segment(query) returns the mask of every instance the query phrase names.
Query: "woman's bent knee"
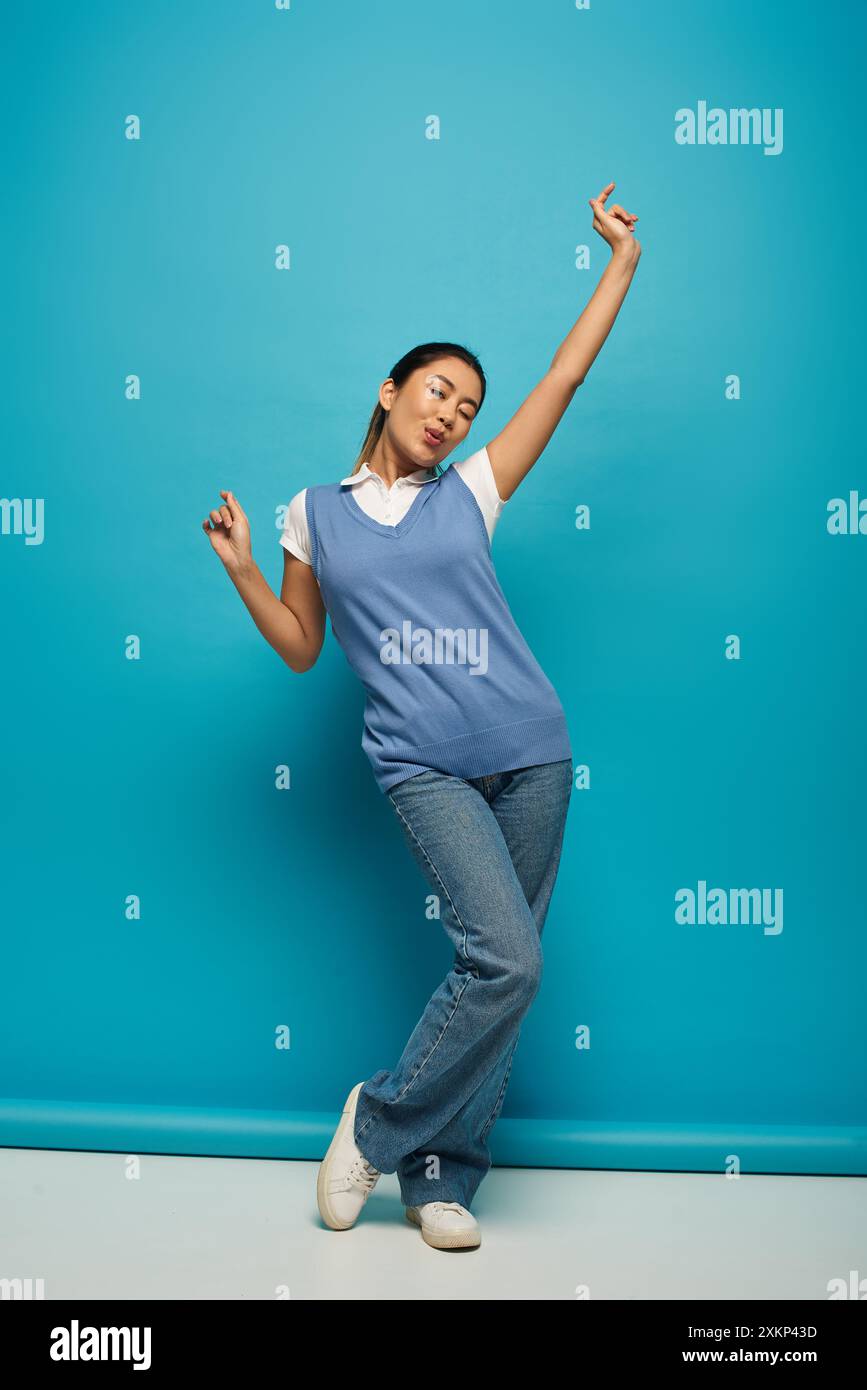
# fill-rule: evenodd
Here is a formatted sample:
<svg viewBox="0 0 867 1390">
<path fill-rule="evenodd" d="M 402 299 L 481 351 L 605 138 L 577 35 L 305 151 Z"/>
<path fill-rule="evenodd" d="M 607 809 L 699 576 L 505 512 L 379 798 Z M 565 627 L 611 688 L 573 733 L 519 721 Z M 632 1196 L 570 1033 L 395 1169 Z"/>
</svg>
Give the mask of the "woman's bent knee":
<svg viewBox="0 0 867 1390">
<path fill-rule="evenodd" d="M 504 963 L 501 969 L 495 971 L 493 977 L 498 980 L 510 1006 L 517 1012 L 525 1011 L 535 997 L 540 987 L 542 975 L 542 956 L 541 949 L 535 949 L 527 952 Z"/>
</svg>

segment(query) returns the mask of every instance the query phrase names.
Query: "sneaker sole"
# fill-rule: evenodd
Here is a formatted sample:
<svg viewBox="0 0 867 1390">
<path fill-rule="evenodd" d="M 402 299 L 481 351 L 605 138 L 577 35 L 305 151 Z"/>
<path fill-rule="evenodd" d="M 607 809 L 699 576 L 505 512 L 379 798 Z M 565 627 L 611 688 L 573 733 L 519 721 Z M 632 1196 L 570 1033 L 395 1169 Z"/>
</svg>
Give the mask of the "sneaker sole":
<svg viewBox="0 0 867 1390">
<path fill-rule="evenodd" d="M 358 1095 L 365 1082 L 359 1082 L 350 1093 L 337 1128 L 325 1156 L 320 1165 L 317 1180 L 317 1202 L 321 1218 L 330 1229 L 337 1230 L 350 1229 L 356 1221 L 342 1222 L 335 1216 L 328 1199 L 328 1185 L 334 1153 L 349 1124 L 353 1124 Z"/>
<path fill-rule="evenodd" d="M 479 1231 L 460 1231 L 438 1232 L 424 1225 L 421 1219 L 415 1211 L 409 1208 L 405 1208 L 406 1219 L 420 1227 L 423 1239 L 434 1248 L 442 1249 L 475 1248 L 481 1244 L 481 1235 Z"/>
</svg>

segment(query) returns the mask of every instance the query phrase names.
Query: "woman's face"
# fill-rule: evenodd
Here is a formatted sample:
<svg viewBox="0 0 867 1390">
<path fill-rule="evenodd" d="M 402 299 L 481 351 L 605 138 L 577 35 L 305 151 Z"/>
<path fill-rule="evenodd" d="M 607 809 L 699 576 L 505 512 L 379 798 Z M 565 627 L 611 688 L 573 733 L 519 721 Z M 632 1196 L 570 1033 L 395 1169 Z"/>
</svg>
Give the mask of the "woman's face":
<svg viewBox="0 0 867 1390">
<path fill-rule="evenodd" d="M 481 402 L 481 382 L 476 371 L 460 358 L 444 357 L 415 370 L 400 389 L 395 388 L 391 378 L 381 387 L 380 400 L 389 413 L 386 425 L 391 443 L 411 459 L 414 468 L 429 468 L 440 462 L 466 437 Z"/>
</svg>

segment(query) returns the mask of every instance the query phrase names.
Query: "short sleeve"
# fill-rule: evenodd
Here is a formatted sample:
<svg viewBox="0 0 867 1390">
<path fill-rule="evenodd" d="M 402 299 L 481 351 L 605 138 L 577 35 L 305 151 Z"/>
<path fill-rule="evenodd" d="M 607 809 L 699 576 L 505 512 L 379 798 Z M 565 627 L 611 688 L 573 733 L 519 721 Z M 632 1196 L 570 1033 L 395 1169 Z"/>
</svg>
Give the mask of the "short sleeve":
<svg viewBox="0 0 867 1390">
<path fill-rule="evenodd" d="M 280 544 L 299 559 L 312 566 L 312 556 L 310 550 L 310 541 L 306 513 L 306 488 L 295 495 L 290 502 L 287 512 L 284 527 L 279 538 Z"/>
<path fill-rule="evenodd" d="M 452 465 L 460 474 L 463 480 L 473 493 L 482 512 L 490 538 L 492 539 L 495 527 L 507 501 L 499 497 L 487 449 L 484 445 L 482 448 L 465 459 Z"/>
</svg>

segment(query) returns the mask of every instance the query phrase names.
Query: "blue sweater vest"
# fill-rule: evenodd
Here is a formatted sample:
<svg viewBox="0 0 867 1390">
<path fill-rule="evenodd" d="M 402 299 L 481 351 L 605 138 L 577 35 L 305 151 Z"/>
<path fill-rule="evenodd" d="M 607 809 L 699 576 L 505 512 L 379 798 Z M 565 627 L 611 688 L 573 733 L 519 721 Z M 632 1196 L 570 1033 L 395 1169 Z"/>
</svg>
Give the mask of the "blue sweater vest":
<svg viewBox="0 0 867 1390">
<path fill-rule="evenodd" d="M 518 629 L 495 574 L 485 519 L 471 490 L 451 466 L 435 480 L 421 484 L 409 509 L 396 527 L 382 524 L 362 511 L 349 484 L 325 484 L 306 488 L 306 509 L 314 571 L 337 640 L 366 691 L 362 745 L 381 791 L 430 768 L 465 779 L 573 757 L 565 715 L 557 694 Z"/>
</svg>

